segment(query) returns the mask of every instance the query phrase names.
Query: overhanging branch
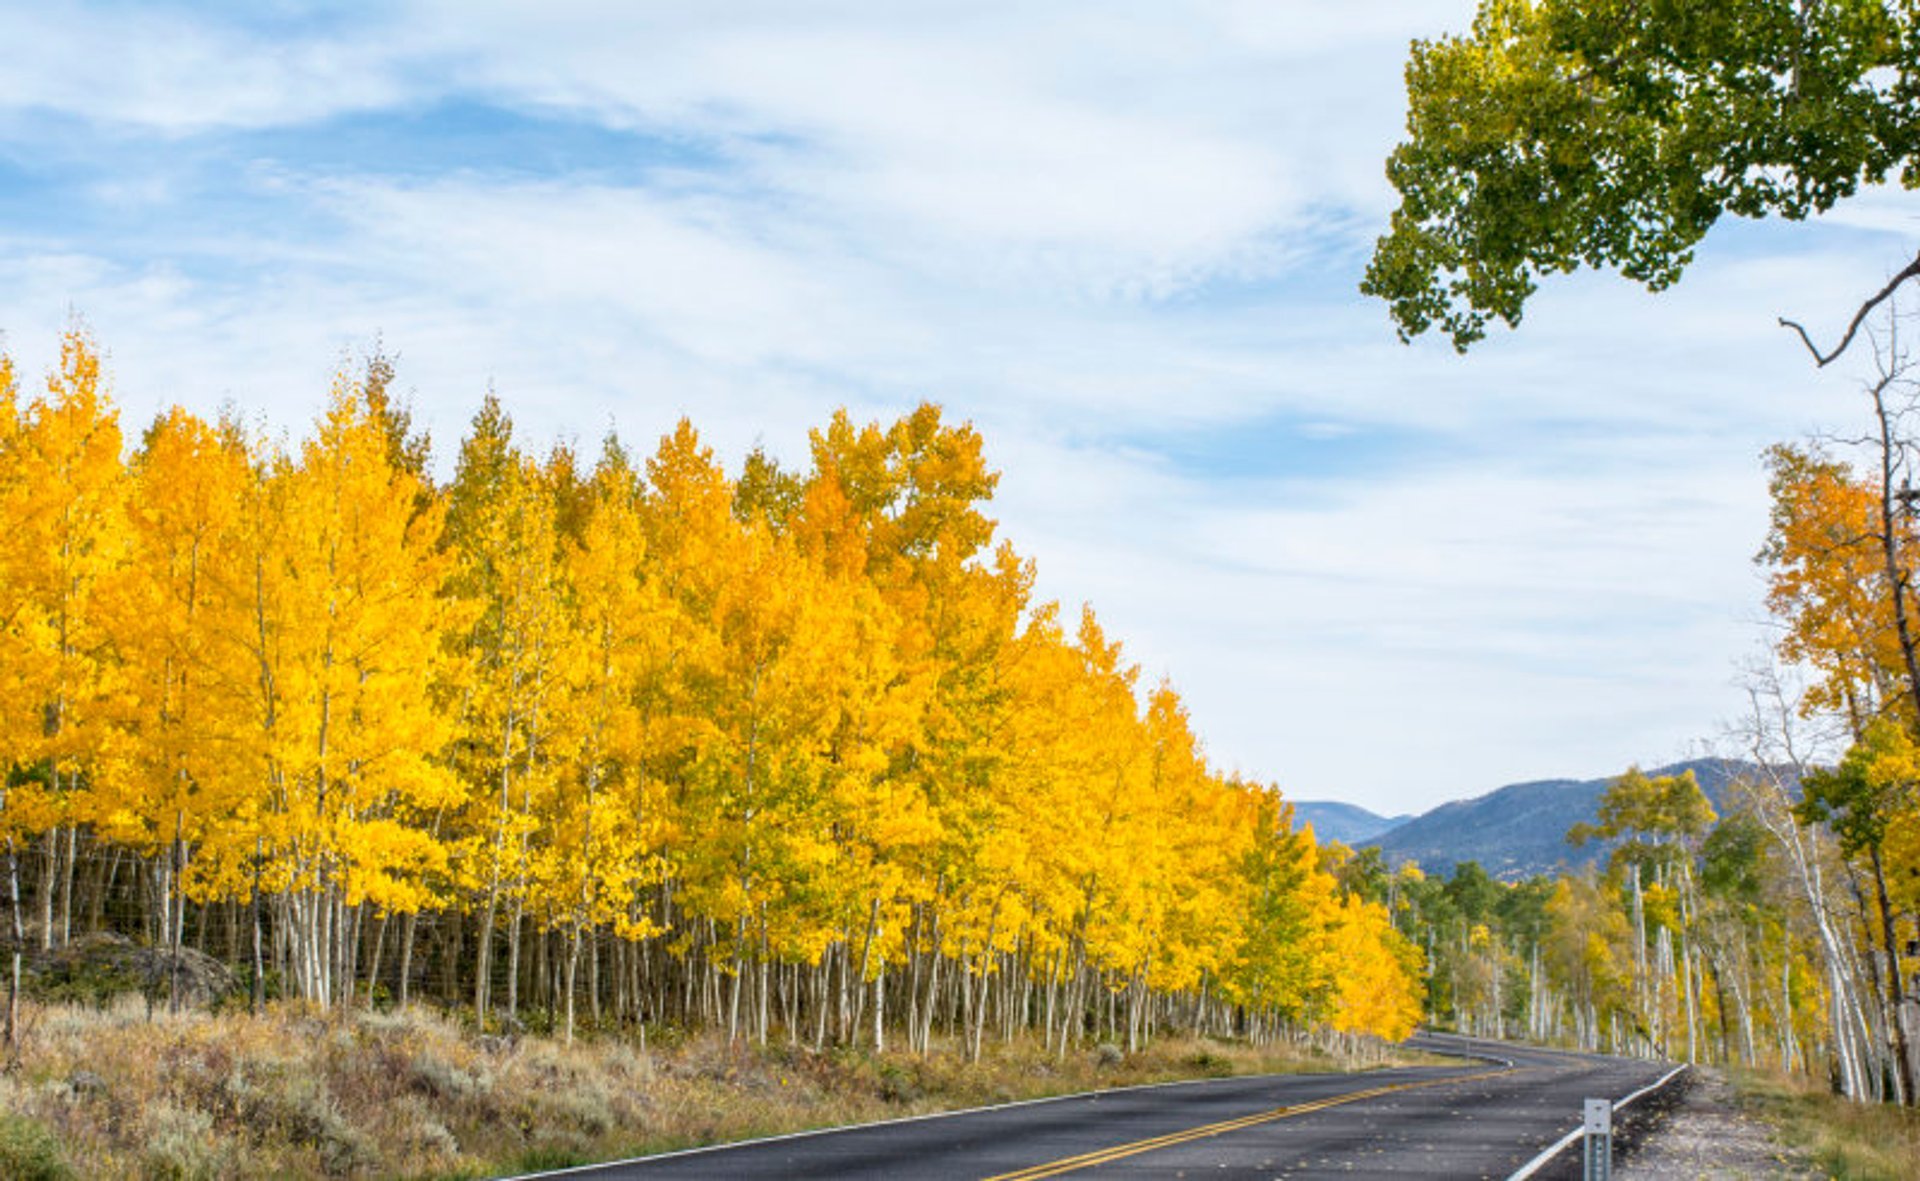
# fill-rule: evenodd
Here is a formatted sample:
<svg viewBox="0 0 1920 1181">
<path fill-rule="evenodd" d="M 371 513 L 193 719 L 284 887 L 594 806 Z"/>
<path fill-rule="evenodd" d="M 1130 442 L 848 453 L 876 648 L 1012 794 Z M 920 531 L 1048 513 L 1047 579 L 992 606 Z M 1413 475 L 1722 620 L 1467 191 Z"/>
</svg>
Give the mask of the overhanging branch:
<svg viewBox="0 0 1920 1181">
<path fill-rule="evenodd" d="M 1783 317 L 1778 320 L 1779 324 L 1796 332 L 1815 360 L 1817 367 L 1824 367 L 1844 353 L 1857 334 L 1866 317 L 1878 306 L 1890 298 L 1901 284 L 1911 278 L 1920 277 L 1920 253 L 1890 280 L 1882 289 L 1862 304 L 1853 317 L 1840 341 L 1830 352 L 1822 354 L 1802 325 Z"/>
</svg>

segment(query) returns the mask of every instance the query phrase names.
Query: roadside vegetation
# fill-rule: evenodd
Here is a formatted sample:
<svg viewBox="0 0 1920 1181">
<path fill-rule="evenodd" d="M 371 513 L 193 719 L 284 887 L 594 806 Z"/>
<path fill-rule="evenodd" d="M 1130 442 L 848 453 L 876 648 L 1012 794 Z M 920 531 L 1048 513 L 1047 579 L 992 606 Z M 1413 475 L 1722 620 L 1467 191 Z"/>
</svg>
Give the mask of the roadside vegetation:
<svg viewBox="0 0 1920 1181">
<path fill-rule="evenodd" d="M 655 1031 L 644 1049 L 635 1034 L 584 1030 L 571 1044 L 553 1036 L 488 1037 L 430 1010 L 339 1012 L 297 1002 L 271 1004 L 262 1014 L 154 1011 L 136 994 L 101 1005 L 24 1003 L 17 1055 L 0 1079 L 0 1172 L 7 1178 L 136 1178 L 173 1181 L 230 1177 L 486 1177 L 783 1132 L 1117 1086 L 1239 1073 L 1349 1069 L 1387 1062 L 1385 1045 L 1364 1038 L 1283 1039 L 1264 1045 L 1183 1035 L 1163 1036 L 1135 1054 L 1101 1042 L 1063 1056 L 1028 1038 L 990 1046 L 977 1063 L 944 1044 L 927 1053 L 728 1041 L 723 1034 Z"/>
<path fill-rule="evenodd" d="M 1805 1077 L 1766 1071 L 1736 1071 L 1730 1075 L 1742 1102 L 1774 1126 L 1785 1143 L 1808 1150 L 1816 1167 L 1843 1181 L 1910 1181 L 1920 1158 L 1920 1112 L 1888 1104 L 1867 1105 L 1851 1102 Z"/>
</svg>

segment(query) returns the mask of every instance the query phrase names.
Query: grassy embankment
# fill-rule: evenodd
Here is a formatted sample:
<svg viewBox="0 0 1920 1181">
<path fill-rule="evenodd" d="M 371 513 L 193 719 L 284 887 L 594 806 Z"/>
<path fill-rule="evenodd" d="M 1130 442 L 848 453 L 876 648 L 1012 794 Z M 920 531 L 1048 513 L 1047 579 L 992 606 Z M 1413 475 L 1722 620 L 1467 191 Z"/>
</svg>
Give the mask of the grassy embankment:
<svg viewBox="0 0 1920 1181">
<path fill-rule="evenodd" d="M 1743 1103 L 1777 1127 L 1784 1143 L 1807 1150 L 1814 1164 L 1832 1177 L 1848 1181 L 1911 1181 L 1920 1171 L 1920 1112 L 1882 1104 L 1875 1105 L 1852 1103 L 1808 1079 L 1755 1072 L 1734 1072 L 1731 1077 Z"/>
<path fill-rule="evenodd" d="M 1354 1057 L 1301 1046 L 1255 1047 L 1206 1039 L 1164 1038 L 1131 1057 L 1110 1046 L 1057 1058 L 1026 1043 L 994 1048 L 980 1065 L 943 1052 L 921 1059 L 911 1054 L 728 1045 L 715 1036 L 655 1040 L 645 1051 L 623 1036 L 583 1037 L 570 1046 L 550 1037 L 482 1038 L 431 1012 L 327 1014 L 280 1004 L 258 1018 L 241 1013 L 148 1015 L 144 1002 L 129 996 L 108 1007 L 24 1004 L 20 1050 L 0 1076 L 0 1175 L 11 1177 L 219 1178 L 242 1177 L 483 1177 L 766 1134 L 1172 1078 L 1270 1071 L 1332 1070 L 1383 1064 L 1387 1052 L 1377 1047 Z"/>
</svg>

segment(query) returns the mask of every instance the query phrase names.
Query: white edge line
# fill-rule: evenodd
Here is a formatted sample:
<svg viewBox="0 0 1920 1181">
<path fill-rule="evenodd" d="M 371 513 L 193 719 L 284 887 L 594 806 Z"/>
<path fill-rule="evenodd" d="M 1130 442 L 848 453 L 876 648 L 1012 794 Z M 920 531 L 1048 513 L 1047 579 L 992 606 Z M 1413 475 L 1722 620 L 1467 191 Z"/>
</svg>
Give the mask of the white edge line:
<svg viewBox="0 0 1920 1181">
<path fill-rule="evenodd" d="M 1525 1164 L 1510 1176 L 1506 1181 L 1524 1181 L 1544 1166 L 1556 1155 L 1582 1136 L 1584 1128 L 1576 1127 Z M 1685 1064 L 1677 1067 L 1655 1082 L 1613 1103 L 1612 1110 L 1616 1112 L 1643 1096 L 1661 1087 L 1688 1068 Z"/>
<path fill-rule="evenodd" d="M 820 1136 L 841 1132 L 897 1125 L 1079 1099 L 1169 1087 L 1203 1085 L 1230 1081 L 1245 1081 L 1262 1077 L 1295 1078 L 1321 1073 L 1334 1074 L 1367 1074 L 1373 1071 L 1353 1072 L 1304 1072 L 1293 1074 L 1229 1076 L 1205 1079 L 1183 1079 L 1094 1090 L 874 1121 L 850 1123 L 781 1134 L 724 1142 L 552 1170 L 503 1176 L 495 1181 L 528 1181 L 535 1178 L 561 1177 L 725 1150 Z M 1389 1067 L 1382 1069 L 1408 1069 Z"/>
</svg>

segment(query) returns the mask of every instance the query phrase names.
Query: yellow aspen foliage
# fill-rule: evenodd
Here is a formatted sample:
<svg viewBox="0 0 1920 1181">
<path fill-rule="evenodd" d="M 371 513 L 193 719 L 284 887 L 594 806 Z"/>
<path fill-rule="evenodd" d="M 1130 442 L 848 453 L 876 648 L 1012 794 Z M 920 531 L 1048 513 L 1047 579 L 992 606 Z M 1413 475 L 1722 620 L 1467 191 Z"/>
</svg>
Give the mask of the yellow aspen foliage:
<svg viewBox="0 0 1920 1181">
<path fill-rule="evenodd" d="M 31 835 L 67 826 L 92 820 L 99 795 L 109 798 L 125 772 L 126 746 L 112 722 L 121 690 L 105 601 L 113 571 L 126 562 L 125 479 L 117 414 L 105 390 L 98 347 L 77 327 L 64 335 L 59 363 L 47 378 L 43 393 L 15 412 L 11 368 L 6 373 L 5 495 L 6 561 L 0 595 L 6 611 L 5 707 L 12 716 L 5 748 L 18 773 L 0 812 L 0 825 L 11 835 Z M 56 941 L 51 891 L 44 891 L 42 945 Z"/>
<path fill-rule="evenodd" d="M 448 498 L 447 525 L 454 591 L 463 601 L 467 626 L 459 646 L 462 721 L 456 761 L 465 781 L 462 881 L 483 898 L 474 1007 L 484 1021 L 491 1001 L 493 943 L 501 910 L 509 914 L 508 983 L 517 979 L 521 918 L 527 903 L 537 834 L 550 799 L 559 789 L 558 761 L 570 720 L 557 706 L 563 684 L 564 605 L 555 497 L 547 476 L 512 444 L 512 424 L 497 399 L 489 393 L 462 448 L 457 473 Z"/>
<path fill-rule="evenodd" d="M 943 1029 L 978 1056 L 984 1036 L 1032 1029 L 1059 1053 L 1096 1034 L 1138 1043 L 1162 1023 L 1268 1037 L 1288 1023 L 1397 1038 L 1411 1025 L 1422 964 L 1383 906 L 1343 891 L 1345 850 L 1319 848 L 1274 790 L 1215 770 L 1171 684 L 1148 687 L 1089 607 L 1070 623 L 1032 597 L 1036 566 L 996 539 L 984 440 L 931 405 L 863 427 L 842 411 L 810 436 L 809 468 L 790 471 L 756 450 L 736 478 L 683 420 L 638 471 L 614 439 L 589 475 L 567 447 L 529 460 L 497 398 L 482 402 L 444 489 L 376 351 L 358 376 L 341 375 L 310 438 L 284 445 L 172 409 L 126 455 L 91 340 L 72 332 L 44 394 L 22 404 L 9 361 L 0 364 L 0 765 L 0 829 L 13 867 L 31 849 L 43 939 L 71 921 L 54 903 L 81 850 L 126 856 L 142 875 L 140 935 L 177 946 L 211 903 L 246 903 L 247 953 L 226 910 L 230 957 L 251 960 L 253 986 L 340 1005 L 426 988 L 486 1024 L 521 1019 L 527 992 L 572 1034 L 585 996 L 589 1019 L 723 1023 L 732 1034 L 882 1043 L 891 1027 L 924 1053 Z M 1678 921 L 1657 889 L 1648 898 L 1655 925 Z"/>
<path fill-rule="evenodd" d="M 244 840 L 247 830 L 236 822 L 255 786 L 231 771 L 236 748 L 247 737 L 245 687 L 251 668 L 233 638 L 245 632 L 245 601 L 231 593 L 249 473 L 249 458 L 240 438 L 174 408 L 152 423 L 131 466 L 128 562 L 113 574 L 108 600 L 124 686 L 121 717 L 128 750 L 126 773 L 118 783 L 98 785 L 93 815 L 96 834 L 158 859 L 157 884 L 174 909 L 160 934 L 179 940 L 188 896 L 219 897 L 219 858 L 203 870 L 193 854 L 208 841 Z"/>
<path fill-rule="evenodd" d="M 762 517 L 736 520 L 724 472 L 684 422 L 649 463 L 654 519 L 673 523 L 656 534 L 663 546 L 663 583 L 698 635 L 685 659 L 683 689 L 700 721 L 684 772 L 672 840 L 688 906 L 701 911 L 724 941 L 736 969 L 752 954 L 812 956 L 834 933 L 820 921 L 820 894 L 832 877 L 837 853 L 830 833 L 829 759 L 841 679 L 854 641 L 850 607 L 834 597 L 831 580 Z"/>
<path fill-rule="evenodd" d="M 1331 954 L 1335 964 L 1332 1027 L 1343 1032 L 1366 1033 L 1397 1042 L 1410 1034 L 1421 1019 L 1422 1007 L 1418 987 L 1421 953 L 1392 927 L 1382 906 L 1351 897 L 1341 899 L 1339 913 L 1330 936 Z"/>
<path fill-rule="evenodd" d="M 607 462 L 595 474 L 580 536 L 564 546 L 563 568 L 570 601 L 558 709 L 570 718 L 569 739 L 547 840 L 538 855 L 535 878 L 548 912 L 557 917 L 577 945 L 581 932 L 606 924 L 627 939 L 644 939 L 663 929 L 646 911 L 644 890 L 662 879 L 666 800 L 665 766 L 674 753 L 672 720 L 662 713 L 673 704 L 659 692 L 658 682 L 671 666 L 678 623 L 675 608 L 648 574 L 646 541 L 638 510 L 638 481 L 624 462 Z"/>
<path fill-rule="evenodd" d="M 262 570 L 272 602 L 261 604 L 272 628 L 264 673 L 272 684 L 260 730 L 273 794 L 261 822 L 276 887 L 286 898 L 295 983 L 301 994 L 326 1003 L 344 986 L 343 910 L 366 901 L 386 911 L 410 912 L 438 901 L 430 882 L 446 868 L 446 849 L 431 829 L 434 816 L 460 799 L 452 776 L 434 757 L 451 738 L 450 718 L 434 703 L 442 636 L 457 615 L 442 593 L 452 562 L 437 546 L 440 510 L 419 511 L 420 479 L 392 463 L 388 435 L 356 385 L 341 376 L 313 439 L 275 473 L 274 524 Z"/>
<path fill-rule="evenodd" d="M 1597 884 L 1581 878 L 1561 878 L 1547 904 L 1548 934 L 1542 948 L 1548 973 L 1582 1012 L 1601 1013 L 1621 1002 L 1626 979 L 1624 947 L 1630 935 L 1623 911 L 1608 899 Z"/>
<path fill-rule="evenodd" d="M 32 648 L 29 638 L 26 584 L 30 556 L 16 546 L 0 546 L 0 767 L 10 769 L 26 761 L 27 749 L 41 720 L 41 707 L 32 688 Z M 25 462 L 20 450 L 21 410 L 14 364 L 10 356 L 0 352 L 0 528 L 11 534 L 26 512 Z M 0 800 L 0 824 L 11 833 L 13 818 Z"/>
<path fill-rule="evenodd" d="M 1152 746 L 1148 801 L 1149 831 L 1155 842 L 1143 865 L 1152 867 L 1160 905 L 1151 917 L 1150 938 L 1156 948 L 1146 982 L 1159 989 L 1184 992 L 1225 969 L 1241 925 L 1245 895 L 1239 868 L 1256 838 L 1251 823 L 1257 814 L 1244 788 L 1214 776 L 1206 766 L 1185 709 L 1171 685 L 1162 683 L 1149 698 L 1146 722 Z"/>
</svg>

